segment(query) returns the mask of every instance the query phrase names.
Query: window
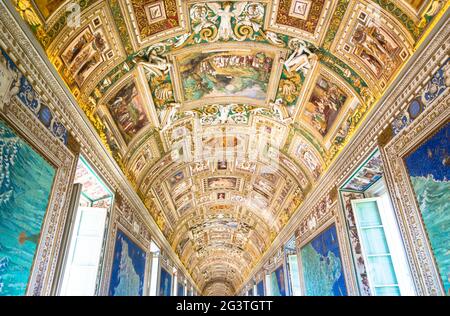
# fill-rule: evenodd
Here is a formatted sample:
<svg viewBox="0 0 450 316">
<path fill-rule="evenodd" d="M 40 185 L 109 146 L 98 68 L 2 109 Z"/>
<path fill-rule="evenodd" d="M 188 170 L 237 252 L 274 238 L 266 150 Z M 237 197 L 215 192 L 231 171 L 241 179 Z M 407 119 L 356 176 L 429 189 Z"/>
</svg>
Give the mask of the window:
<svg viewBox="0 0 450 316">
<path fill-rule="evenodd" d="M 177 283 L 178 285 L 177 269 L 175 268 L 173 268 L 173 275 L 174 280 L 172 286 L 172 296 L 177 296 Z"/>
<path fill-rule="evenodd" d="M 289 279 L 291 287 L 291 294 L 294 296 L 300 296 L 301 294 L 300 280 L 298 264 L 298 258 L 297 254 L 291 254 L 287 256 L 289 271 Z"/>
<path fill-rule="evenodd" d="M 298 258 L 296 248 L 296 239 L 293 235 L 286 243 L 284 247 L 285 257 L 287 264 L 288 290 L 289 295 L 297 296 L 301 296 L 300 283 L 299 269 L 298 262 Z"/>
<path fill-rule="evenodd" d="M 272 296 L 270 285 L 271 283 L 271 278 L 270 274 L 266 274 L 265 277 L 265 291 L 267 296 Z"/>
<path fill-rule="evenodd" d="M 68 238 L 65 247 L 67 249 L 62 270 L 62 283 L 57 294 L 64 295 L 76 295 L 91 296 L 96 294 L 102 257 L 102 251 L 105 241 L 105 233 L 107 226 L 107 218 L 110 206 L 112 205 L 113 196 L 111 192 L 83 158 L 80 157 L 77 167 L 75 179 L 75 190 L 77 195 L 73 207 L 72 217 L 68 219 L 69 226 L 67 227 L 65 233 Z"/>
<path fill-rule="evenodd" d="M 157 296 L 158 273 L 159 269 L 160 257 L 160 249 L 157 244 L 152 241 L 150 246 L 151 258 L 151 266 L 149 290 L 149 295 L 152 296 Z"/>
<path fill-rule="evenodd" d="M 403 295 L 414 295 L 414 290 L 400 235 L 390 200 L 385 188 L 383 180 L 379 180 L 378 183 L 365 192 L 365 196 L 370 196 L 362 199 L 355 199 L 351 201 L 355 214 L 355 218 L 363 254 L 367 267 L 367 273 L 370 286 L 374 295 L 386 295 L 390 296 Z"/>
</svg>

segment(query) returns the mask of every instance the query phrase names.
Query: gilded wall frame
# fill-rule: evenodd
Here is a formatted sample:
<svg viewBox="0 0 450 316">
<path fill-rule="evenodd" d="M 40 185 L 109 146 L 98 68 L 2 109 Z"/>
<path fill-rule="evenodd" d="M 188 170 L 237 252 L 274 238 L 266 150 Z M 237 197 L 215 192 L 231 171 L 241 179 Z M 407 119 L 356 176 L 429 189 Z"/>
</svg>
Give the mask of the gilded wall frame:
<svg viewBox="0 0 450 316">
<path fill-rule="evenodd" d="M 26 292 L 26 295 L 31 296 L 51 295 L 52 286 L 57 266 L 64 226 L 69 208 L 73 181 L 75 173 L 77 161 L 77 155 L 73 153 L 44 126 L 18 99 L 17 97 L 13 97 L 8 103 L 4 104 L 0 114 L 0 118 L 6 121 L 15 132 L 55 168 L 56 172 L 47 208 L 42 226 L 39 242 L 37 246 L 33 263 L 31 270 Z"/>
<path fill-rule="evenodd" d="M 438 130 L 450 118 L 450 96 L 447 90 L 447 95 L 432 106 L 409 126 L 391 140 L 381 151 L 385 168 L 385 177 L 391 196 L 397 218 L 404 241 L 407 255 L 412 271 L 414 282 L 419 295 L 445 295 L 444 291 L 425 229 L 417 202 L 404 161 L 404 157 L 421 144 Z"/>
</svg>

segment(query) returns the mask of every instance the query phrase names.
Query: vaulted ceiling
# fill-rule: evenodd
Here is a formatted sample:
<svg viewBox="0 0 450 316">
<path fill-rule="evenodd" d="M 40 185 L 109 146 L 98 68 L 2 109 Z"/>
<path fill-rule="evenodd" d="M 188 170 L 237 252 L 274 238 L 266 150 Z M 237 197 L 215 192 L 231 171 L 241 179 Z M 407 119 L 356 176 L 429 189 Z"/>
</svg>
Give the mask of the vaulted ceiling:
<svg viewBox="0 0 450 316">
<path fill-rule="evenodd" d="M 258 1 L 146 0 L 75 1 L 53 0 L 12 0 L 20 14 L 29 23 L 52 63 L 61 75 L 91 122 L 170 243 L 204 294 L 232 294 L 314 187 L 357 129 L 364 125 L 364 119 L 418 45 L 435 17 L 449 3 L 429 0 L 262 0 Z"/>
</svg>

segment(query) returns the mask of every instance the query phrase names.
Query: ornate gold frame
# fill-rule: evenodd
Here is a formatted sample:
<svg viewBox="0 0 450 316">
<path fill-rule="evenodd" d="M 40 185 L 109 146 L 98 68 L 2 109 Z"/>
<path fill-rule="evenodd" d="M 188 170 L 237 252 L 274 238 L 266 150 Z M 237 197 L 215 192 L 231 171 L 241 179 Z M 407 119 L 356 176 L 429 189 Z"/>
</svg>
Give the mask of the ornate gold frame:
<svg viewBox="0 0 450 316">
<path fill-rule="evenodd" d="M 4 104 L 0 114 L 0 118 L 4 119 L 20 137 L 24 140 L 49 162 L 52 164 L 56 172 L 44 219 L 41 230 L 41 232 L 29 278 L 26 295 L 40 296 L 41 295 L 50 295 L 51 292 L 57 265 L 64 225 L 69 208 L 72 185 L 75 173 L 77 161 L 77 155 L 71 152 L 60 140 L 56 139 L 30 111 L 15 97 L 8 103 Z"/>
<path fill-rule="evenodd" d="M 388 143 L 381 151 L 385 168 L 385 176 L 387 185 L 389 189 L 402 235 L 404 239 L 406 251 L 417 290 L 419 295 L 445 295 L 438 271 L 434 261 L 433 254 L 423 223 L 421 215 L 404 161 L 404 157 L 427 139 L 445 123 L 450 118 L 450 95 L 448 89 L 444 97 L 434 106 L 428 108 L 428 112 L 423 114 Z"/>
</svg>

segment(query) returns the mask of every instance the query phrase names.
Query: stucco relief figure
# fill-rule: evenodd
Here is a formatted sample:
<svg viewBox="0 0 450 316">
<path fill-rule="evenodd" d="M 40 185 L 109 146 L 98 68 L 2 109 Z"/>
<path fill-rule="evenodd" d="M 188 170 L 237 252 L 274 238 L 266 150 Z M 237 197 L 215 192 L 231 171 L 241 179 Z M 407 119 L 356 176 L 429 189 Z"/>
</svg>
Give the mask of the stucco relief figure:
<svg viewBox="0 0 450 316">
<path fill-rule="evenodd" d="M 240 25 L 244 25 L 252 27 L 252 29 L 256 32 L 260 31 L 261 25 L 261 24 L 257 22 L 256 21 L 263 17 L 264 11 L 264 9 L 261 4 L 257 3 L 252 4 L 248 5 L 246 11 L 244 15 L 237 18 L 238 24 Z"/>
<path fill-rule="evenodd" d="M 284 42 L 280 39 L 276 33 L 269 31 L 268 30 L 265 34 L 266 38 L 274 44 L 277 45 L 284 45 Z"/>
<path fill-rule="evenodd" d="M 137 62 L 142 65 L 145 70 L 148 77 L 153 77 L 151 76 L 160 77 L 169 72 L 171 65 L 165 58 L 160 55 L 166 50 L 162 44 L 157 44 L 152 46 L 143 54 L 137 57 Z"/>
<path fill-rule="evenodd" d="M 228 116 L 231 108 L 231 105 L 225 105 L 220 107 L 220 122 L 221 124 L 225 124 L 228 120 Z"/>
<path fill-rule="evenodd" d="M 191 8 L 190 12 L 190 16 L 193 22 L 199 23 L 193 28 L 194 33 L 199 33 L 202 29 L 215 26 L 215 24 L 208 19 L 208 13 L 207 15 L 208 10 L 206 6 L 201 4 L 196 4 Z"/>
<path fill-rule="evenodd" d="M 163 125 L 162 129 L 163 131 L 170 127 L 175 120 L 177 114 L 181 106 L 179 103 L 171 103 L 166 110 L 167 111 L 169 111 L 167 117 L 164 124 Z"/>
<path fill-rule="evenodd" d="M 18 94 L 20 89 L 20 73 L 12 68 L 8 63 L 8 61 L 4 55 L 0 52 L 0 109 L 2 109 L 3 105 L 9 103 L 12 97 Z"/>
<path fill-rule="evenodd" d="M 229 2 L 224 3 L 222 8 L 221 4 L 217 3 L 207 3 L 207 6 L 214 12 L 216 16 L 211 19 L 215 23 L 220 17 L 220 24 L 218 30 L 217 36 L 216 36 L 215 40 L 222 39 L 226 41 L 234 37 L 233 31 L 231 23 L 231 18 L 237 19 L 243 12 L 248 2 L 235 3 L 233 11 L 231 8 L 231 3 Z"/>
<path fill-rule="evenodd" d="M 292 39 L 289 43 L 289 47 L 294 50 L 284 64 L 286 68 L 289 72 L 296 71 L 302 71 L 305 76 L 311 68 L 314 60 L 318 57 L 308 49 L 306 44 L 304 41 L 297 39 Z"/>
<path fill-rule="evenodd" d="M 289 124 L 292 122 L 292 118 L 284 115 L 286 111 L 283 111 L 282 106 L 285 106 L 283 105 L 283 101 L 280 97 L 279 99 L 275 100 L 275 102 L 270 102 L 269 105 L 270 106 L 273 113 L 280 121 L 284 123 Z"/>
</svg>

